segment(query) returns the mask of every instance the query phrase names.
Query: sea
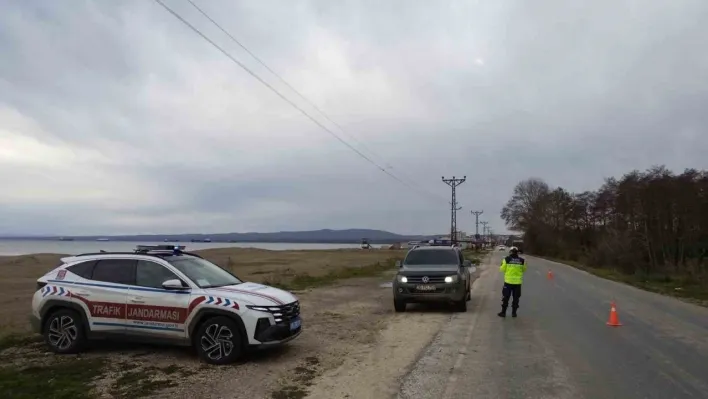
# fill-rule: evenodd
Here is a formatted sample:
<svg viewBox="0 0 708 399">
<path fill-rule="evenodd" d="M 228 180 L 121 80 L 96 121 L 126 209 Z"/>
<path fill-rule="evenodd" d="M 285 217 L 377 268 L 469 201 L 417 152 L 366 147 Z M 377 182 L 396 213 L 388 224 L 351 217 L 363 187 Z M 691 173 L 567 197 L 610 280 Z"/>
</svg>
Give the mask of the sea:
<svg viewBox="0 0 708 399">
<path fill-rule="evenodd" d="M 157 242 L 105 241 L 72 241 L 30 240 L 17 240 L 13 239 L 7 240 L 0 239 L 0 256 L 12 256 L 41 253 L 65 254 L 72 255 L 83 253 L 100 252 L 100 250 L 111 251 L 133 251 L 137 245 L 164 245 L 173 243 Z M 192 242 L 181 242 L 176 244 L 186 246 L 186 250 L 191 251 L 214 248 L 257 248 L 271 250 L 311 250 L 334 249 L 360 248 L 360 243 L 344 244 L 316 243 L 214 243 Z"/>
</svg>

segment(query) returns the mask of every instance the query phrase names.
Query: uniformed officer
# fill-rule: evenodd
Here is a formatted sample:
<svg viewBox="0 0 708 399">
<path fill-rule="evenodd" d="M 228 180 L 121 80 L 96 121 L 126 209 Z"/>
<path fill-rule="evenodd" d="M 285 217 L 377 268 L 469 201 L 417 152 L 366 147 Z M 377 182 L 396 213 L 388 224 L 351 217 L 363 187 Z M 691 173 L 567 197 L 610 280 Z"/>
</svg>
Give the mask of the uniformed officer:
<svg viewBox="0 0 708 399">
<path fill-rule="evenodd" d="M 512 247 L 508 256 L 503 259 L 499 270 L 504 273 L 504 284 L 502 292 L 502 309 L 498 316 L 502 317 L 506 317 L 506 311 L 508 307 L 509 297 L 513 296 L 512 305 L 512 317 L 517 317 L 517 310 L 519 306 L 519 301 L 521 294 L 521 288 L 524 274 L 527 267 L 525 263 L 525 259 L 518 256 L 518 248 Z"/>
</svg>

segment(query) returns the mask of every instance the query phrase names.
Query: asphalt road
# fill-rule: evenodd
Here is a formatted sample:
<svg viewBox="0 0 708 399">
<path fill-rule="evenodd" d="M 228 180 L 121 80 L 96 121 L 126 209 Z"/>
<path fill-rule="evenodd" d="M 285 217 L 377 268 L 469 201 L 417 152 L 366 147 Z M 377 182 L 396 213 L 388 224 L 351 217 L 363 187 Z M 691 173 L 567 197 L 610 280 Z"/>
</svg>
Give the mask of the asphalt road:
<svg viewBox="0 0 708 399">
<path fill-rule="evenodd" d="M 524 281 L 518 318 L 499 319 L 502 278 L 498 268 L 503 251 L 492 255 L 491 265 L 485 268 L 473 288 L 473 300 L 467 313 L 455 315 L 444 327 L 402 382 L 398 398 L 543 398 L 634 399 L 708 398 L 708 309 L 599 278 L 565 265 L 527 256 L 529 267 Z M 621 328 L 606 326 L 612 300 L 616 301 Z M 546 274 L 550 268 L 555 278 L 549 281 Z"/>
</svg>

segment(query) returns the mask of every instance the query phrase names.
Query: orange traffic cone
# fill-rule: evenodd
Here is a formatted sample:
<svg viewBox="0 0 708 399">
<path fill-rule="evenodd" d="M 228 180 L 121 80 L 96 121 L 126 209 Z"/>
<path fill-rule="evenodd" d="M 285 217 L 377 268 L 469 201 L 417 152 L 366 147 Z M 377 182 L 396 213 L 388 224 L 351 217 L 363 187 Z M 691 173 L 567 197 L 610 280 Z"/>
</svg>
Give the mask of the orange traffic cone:
<svg viewBox="0 0 708 399">
<path fill-rule="evenodd" d="M 609 326 L 617 327 L 618 326 L 622 326 L 622 325 L 619 321 L 615 303 L 613 300 L 611 303 L 611 308 L 608 322 L 606 324 Z"/>
<path fill-rule="evenodd" d="M 553 280 L 554 276 L 551 270 L 549 269 L 547 273 L 547 279 L 549 280 Z"/>
</svg>

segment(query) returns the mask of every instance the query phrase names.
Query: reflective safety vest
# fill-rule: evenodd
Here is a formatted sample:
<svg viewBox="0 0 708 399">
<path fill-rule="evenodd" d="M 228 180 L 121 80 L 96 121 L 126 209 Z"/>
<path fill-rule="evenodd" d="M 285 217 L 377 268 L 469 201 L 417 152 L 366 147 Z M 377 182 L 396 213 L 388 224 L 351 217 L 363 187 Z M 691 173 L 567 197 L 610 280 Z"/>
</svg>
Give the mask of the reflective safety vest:
<svg viewBox="0 0 708 399">
<path fill-rule="evenodd" d="M 525 259 L 518 257 L 510 256 L 503 258 L 500 268 L 500 271 L 504 273 L 504 282 L 510 284 L 522 284 L 523 279 L 523 275 L 527 268 L 525 263 Z"/>
</svg>

